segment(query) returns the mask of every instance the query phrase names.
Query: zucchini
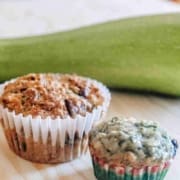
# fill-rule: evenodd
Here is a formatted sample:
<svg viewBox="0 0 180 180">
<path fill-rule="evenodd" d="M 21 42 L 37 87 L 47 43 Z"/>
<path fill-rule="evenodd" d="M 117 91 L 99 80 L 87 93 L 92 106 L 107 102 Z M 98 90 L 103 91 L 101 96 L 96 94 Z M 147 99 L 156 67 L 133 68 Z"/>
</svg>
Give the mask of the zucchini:
<svg viewBox="0 0 180 180">
<path fill-rule="evenodd" d="M 123 88 L 137 90 L 149 91 L 176 96 L 180 96 L 180 14 L 163 15 L 135 18 L 115 21 L 74 30 L 46 35 L 15 39 L 10 39 L 0 40 L 0 80 L 1 82 L 17 76 L 32 72 L 48 72 L 75 73 L 91 77 L 101 81 L 110 87 L 117 88 Z"/>
</svg>

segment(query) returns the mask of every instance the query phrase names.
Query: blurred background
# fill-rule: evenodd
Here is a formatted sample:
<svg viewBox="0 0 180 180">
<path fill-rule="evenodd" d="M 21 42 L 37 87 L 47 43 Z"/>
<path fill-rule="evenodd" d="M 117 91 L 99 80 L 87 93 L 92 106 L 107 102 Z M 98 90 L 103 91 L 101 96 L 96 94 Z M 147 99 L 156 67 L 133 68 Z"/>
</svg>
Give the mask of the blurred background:
<svg viewBox="0 0 180 180">
<path fill-rule="evenodd" d="M 144 15 L 153 14 L 160 14 L 170 12 L 180 12 L 180 5 L 176 2 L 169 0 L 109 0 L 67 0 L 52 0 L 40 1 L 34 0 L 0 0 L 0 38 L 5 38 L 22 36 L 35 35 L 54 32 L 58 31 L 62 31 L 96 23 L 127 17 Z"/>
<path fill-rule="evenodd" d="M 129 29 L 124 31 L 124 26 L 119 23 L 119 30 L 125 34 L 123 38 L 116 42 L 107 38 L 107 42 L 113 43 L 107 46 L 100 42 L 96 49 L 97 39 L 87 33 L 82 42 L 78 41 L 80 37 L 78 33 L 69 33 L 66 41 L 61 41 L 62 35 L 56 36 L 49 40 L 45 38 L 32 38 L 23 40 L 7 41 L 0 40 L 0 79 L 4 80 L 22 73 L 29 71 L 41 70 L 43 67 L 46 71 L 50 68 L 58 70 L 69 70 L 69 65 L 73 71 L 75 66 L 80 72 L 93 73 L 98 71 L 96 76 L 98 79 L 100 73 L 104 79 L 104 72 L 99 66 L 105 67 L 106 78 L 109 74 L 109 68 L 112 67 L 111 75 L 117 68 L 119 79 L 113 75 L 109 77 L 107 81 L 111 82 L 112 76 L 121 86 L 122 78 L 124 85 L 129 79 L 129 84 L 136 88 L 142 86 L 145 90 L 152 89 L 151 84 L 155 90 L 177 95 L 180 97 L 180 53 L 179 49 L 180 35 L 180 25 L 179 14 L 176 18 L 172 17 L 166 21 L 166 15 L 159 27 L 155 24 L 151 23 L 149 27 L 153 27 L 150 32 L 146 27 L 146 23 L 143 19 L 145 33 L 150 37 L 146 39 L 146 34 L 142 37 L 141 31 L 130 31 L 130 35 L 128 36 Z M 69 30 L 90 25 L 129 17 L 180 12 L 180 0 L 0 0 L 0 39 L 37 35 Z M 138 119 L 149 119 L 158 121 L 165 128 L 180 142 L 180 123 L 179 119 L 180 115 L 180 98 L 175 98 L 150 94 L 122 91 L 112 91 L 112 100 L 107 117 L 118 116 L 132 116 Z M 93 173 L 91 161 L 89 154 L 81 159 L 73 162 L 61 165 L 42 165 L 34 164 L 19 158 L 9 150 L 2 131 L 0 131 L 0 177 L 7 180 L 22 179 L 38 179 L 87 180 L 95 180 Z M 171 170 L 168 174 L 166 180 L 180 180 L 180 175 L 179 167 L 180 165 L 180 154 L 178 154 L 172 166 Z M 88 66 L 83 62 L 87 62 L 86 47 L 91 51 Z M 112 55 L 116 59 L 115 64 L 109 62 L 113 60 Z M 110 49 L 110 56 L 106 51 L 107 47 Z M 109 32 L 117 32 L 112 27 Z M 90 42 L 89 47 L 86 42 L 86 37 Z M 91 65 L 92 61 L 92 72 L 88 69 Z M 82 68 L 77 68 L 82 61 Z M 106 31 L 102 37 L 106 38 Z M 100 65 L 95 64 L 97 59 Z M 133 53 L 140 56 L 134 57 Z M 117 53 L 120 58 L 116 58 Z M 125 42 L 128 37 L 128 43 Z M 102 50 L 107 53 L 101 53 Z M 153 20 L 149 22 L 157 22 Z M 138 23 L 137 27 L 141 27 Z M 106 61 L 103 61 L 102 56 Z M 108 63 L 104 65 L 103 62 Z M 172 23 L 169 23 L 170 19 Z M 71 35 L 69 40 L 69 34 Z M 72 39 L 76 41 L 70 41 Z M 117 49 L 113 48 L 117 46 Z M 91 42 L 92 37 L 94 38 Z"/>
</svg>

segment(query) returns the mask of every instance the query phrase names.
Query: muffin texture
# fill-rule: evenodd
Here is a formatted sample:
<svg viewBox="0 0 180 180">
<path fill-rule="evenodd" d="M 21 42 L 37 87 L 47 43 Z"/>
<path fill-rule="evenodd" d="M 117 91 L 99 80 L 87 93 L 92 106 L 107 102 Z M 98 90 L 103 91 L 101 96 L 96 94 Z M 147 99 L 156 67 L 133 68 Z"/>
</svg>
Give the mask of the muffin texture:
<svg viewBox="0 0 180 180">
<path fill-rule="evenodd" d="M 88 135 L 93 123 L 101 118 L 106 111 L 110 101 L 110 94 L 107 88 L 100 83 L 94 80 L 76 75 L 62 74 L 54 74 L 50 73 L 48 74 L 29 74 L 7 82 L 1 85 L 0 90 L 0 117 L 7 140 L 10 147 L 15 153 L 24 158 L 35 162 L 46 163 L 55 163 L 68 161 L 78 157 L 86 152 L 88 143 Z"/>
<path fill-rule="evenodd" d="M 169 166 L 173 158 L 175 157 L 178 145 L 176 140 L 171 138 L 166 131 L 159 127 L 158 123 L 151 121 L 139 121 L 135 119 L 131 118 L 127 119 L 114 117 L 109 121 L 105 121 L 101 123 L 95 127 L 91 130 L 90 135 L 89 145 L 92 158 L 95 175 L 98 179 L 105 179 L 112 180 L 110 179 L 135 180 L 135 179 L 142 180 L 162 180 L 166 174 Z"/>
</svg>

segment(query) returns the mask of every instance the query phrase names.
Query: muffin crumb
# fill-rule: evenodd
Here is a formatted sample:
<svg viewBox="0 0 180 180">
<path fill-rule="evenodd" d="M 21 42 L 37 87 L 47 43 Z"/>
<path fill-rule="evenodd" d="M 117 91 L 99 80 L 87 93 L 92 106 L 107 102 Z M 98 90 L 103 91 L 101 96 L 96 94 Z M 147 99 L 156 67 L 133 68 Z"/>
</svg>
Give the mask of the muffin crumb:
<svg viewBox="0 0 180 180">
<path fill-rule="evenodd" d="M 24 76 L 20 77 L 9 83 L 5 86 L 4 91 L 0 98 L 0 103 L 3 107 L 7 108 L 11 111 L 15 111 L 16 114 L 22 113 L 24 116 L 31 115 L 35 117 L 39 115 L 43 118 L 47 118 L 49 116 L 54 119 L 58 117 L 65 118 L 69 116 L 73 118 L 77 115 L 85 116 L 86 112 L 90 112 L 96 107 L 103 104 L 104 98 L 98 88 L 94 84 L 90 82 L 85 78 L 76 75 L 72 75 L 48 74 L 29 74 Z"/>
</svg>

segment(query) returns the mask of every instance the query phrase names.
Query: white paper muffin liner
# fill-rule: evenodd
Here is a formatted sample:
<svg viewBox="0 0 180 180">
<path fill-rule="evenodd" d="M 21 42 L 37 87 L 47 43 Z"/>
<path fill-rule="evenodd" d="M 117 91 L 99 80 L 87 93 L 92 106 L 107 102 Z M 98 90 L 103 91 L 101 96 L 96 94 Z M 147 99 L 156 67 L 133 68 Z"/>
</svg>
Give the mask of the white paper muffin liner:
<svg viewBox="0 0 180 180">
<path fill-rule="evenodd" d="M 17 134 L 21 135 L 23 128 L 24 135 L 26 139 L 30 137 L 32 137 L 34 142 L 39 142 L 41 137 L 41 139 L 43 144 L 47 144 L 48 142 L 48 137 L 50 133 L 51 142 L 50 140 L 52 146 L 56 146 L 58 140 L 61 148 L 64 148 L 65 144 L 66 134 L 68 134 L 69 138 L 70 139 L 72 144 L 74 144 L 74 139 L 75 133 L 79 132 L 78 133 L 80 139 L 83 139 L 83 135 L 88 135 L 89 131 L 90 131 L 92 126 L 95 121 L 99 120 L 103 117 L 106 112 L 109 105 L 110 99 L 111 99 L 109 91 L 104 85 L 99 82 L 96 81 L 88 78 L 86 78 L 89 82 L 94 84 L 95 86 L 99 88 L 101 93 L 104 98 L 104 101 L 102 105 L 94 109 L 91 113 L 87 112 L 85 116 L 78 115 L 74 118 L 69 117 L 64 119 L 61 118 L 51 119 L 51 117 L 46 117 L 48 118 L 43 119 L 39 116 L 38 116 L 34 118 L 30 115 L 24 117 L 22 114 L 15 114 L 15 112 L 14 111 L 10 112 L 7 108 L 4 108 L 1 104 L 0 107 L 0 118 L 2 122 L 4 130 L 11 129 L 15 130 Z M 4 84 L 0 85 L 0 96 L 3 92 L 4 88 L 5 85 L 14 80 L 10 80 L 12 81 L 5 82 Z"/>
</svg>

